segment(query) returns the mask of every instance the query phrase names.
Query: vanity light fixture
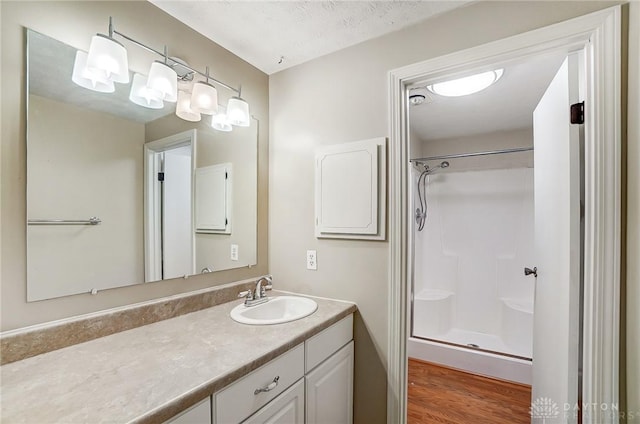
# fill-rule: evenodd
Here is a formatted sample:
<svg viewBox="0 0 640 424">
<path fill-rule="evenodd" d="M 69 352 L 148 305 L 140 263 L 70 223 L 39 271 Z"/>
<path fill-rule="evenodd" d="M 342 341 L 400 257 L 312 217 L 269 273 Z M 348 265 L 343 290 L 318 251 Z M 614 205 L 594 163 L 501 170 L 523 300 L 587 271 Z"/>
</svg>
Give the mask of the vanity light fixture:
<svg viewBox="0 0 640 424">
<path fill-rule="evenodd" d="M 86 68 L 90 71 L 99 75 L 111 81 L 121 83 L 129 83 L 129 72 L 127 52 L 123 45 L 113 38 L 114 31 L 111 17 L 109 21 L 108 36 L 99 33 L 92 37 L 86 63 Z"/>
<path fill-rule="evenodd" d="M 178 93 L 178 98 L 176 106 L 176 115 L 182 119 L 188 121 L 193 122 L 197 122 L 201 120 L 201 114 L 193 110 L 191 106 L 191 93 L 184 91 L 180 90 Z"/>
<path fill-rule="evenodd" d="M 230 126 L 250 126 L 249 104 L 241 98 L 241 91 L 210 76 L 208 66 L 205 74 L 193 68 L 182 61 L 168 56 L 166 45 L 162 53 L 114 29 L 112 17 L 109 17 L 109 36 L 98 34 L 92 38 L 91 46 L 84 65 L 82 55 L 77 55 L 72 80 L 83 87 L 97 91 L 113 92 L 113 82 L 128 83 L 129 79 L 127 52 L 123 45 L 112 37 L 116 35 L 146 50 L 161 56 L 164 61 L 156 61 L 152 63 L 145 85 L 147 90 L 142 89 L 141 83 L 144 77 L 140 74 L 135 75 L 130 94 L 130 100 L 139 105 L 152 108 L 163 108 L 164 101 L 177 102 L 179 95 L 181 101 L 176 107 L 176 115 L 186 120 L 193 121 L 200 120 L 200 114 L 216 115 L 218 108 L 217 90 L 211 82 L 223 87 L 238 94 L 229 99 L 226 117 L 222 114 L 216 118 L 216 123 L 213 127 L 222 131 L 229 131 Z M 190 98 L 187 92 L 178 93 L 178 81 L 191 81 L 195 73 L 205 77 L 205 81 L 199 81 L 194 84 Z"/>
<path fill-rule="evenodd" d="M 111 93 L 115 91 L 115 86 L 113 81 L 109 80 L 97 73 L 91 71 L 86 67 L 87 57 L 87 53 L 83 51 L 79 50 L 76 53 L 72 75 L 72 81 L 80 86 L 94 91 L 106 93 Z"/>
<path fill-rule="evenodd" d="M 246 127 L 250 126 L 250 120 L 249 107 L 248 103 L 239 96 L 234 96 L 229 99 L 227 107 L 227 116 L 230 124 L 237 126 Z"/>
<path fill-rule="evenodd" d="M 503 68 L 477 74 L 466 77 L 429 85 L 427 87 L 428 90 L 435 94 L 448 97 L 458 97 L 473 94 L 482 91 L 495 83 L 500 79 L 504 72 Z"/>
<path fill-rule="evenodd" d="M 232 126 L 228 119 L 227 113 L 223 108 L 219 108 L 218 113 L 212 116 L 211 122 L 211 126 L 215 129 L 219 131 L 228 132 L 232 131 Z"/>
<path fill-rule="evenodd" d="M 177 73 L 166 63 L 158 61 L 154 61 L 151 66 L 147 83 L 148 88 L 157 92 L 161 93 L 163 100 L 170 102 L 177 102 Z"/>
<path fill-rule="evenodd" d="M 209 83 L 209 68 L 206 66 L 206 81 L 197 81 L 193 86 L 191 100 L 191 107 L 194 111 L 202 114 L 213 115 L 218 111 L 218 97 L 216 88 Z"/>
<path fill-rule="evenodd" d="M 161 109 L 164 107 L 163 96 L 160 92 L 152 89 L 147 86 L 147 77 L 139 73 L 135 73 L 133 79 L 129 99 L 134 103 L 147 108 L 154 109 Z"/>
</svg>

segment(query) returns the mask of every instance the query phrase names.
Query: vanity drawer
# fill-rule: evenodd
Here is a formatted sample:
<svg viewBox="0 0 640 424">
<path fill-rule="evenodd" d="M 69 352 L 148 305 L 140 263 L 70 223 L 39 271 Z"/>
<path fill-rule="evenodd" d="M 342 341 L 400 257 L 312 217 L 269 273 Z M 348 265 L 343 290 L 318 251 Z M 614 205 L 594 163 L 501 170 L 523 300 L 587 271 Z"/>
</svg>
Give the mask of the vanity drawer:
<svg viewBox="0 0 640 424">
<path fill-rule="evenodd" d="M 350 315 L 306 341 L 305 342 L 305 372 L 309 372 L 318 365 L 353 339 L 353 314 Z"/>
<path fill-rule="evenodd" d="M 226 424 L 239 423 L 276 397 L 304 375 L 304 345 L 301 344 L 252 372 L 219 392 L 215 396 L 216 424 Z M 255 394 L 256 389 L 267 388 L 277 376 L 277 384 L 270 390 Z"/>
</svg>

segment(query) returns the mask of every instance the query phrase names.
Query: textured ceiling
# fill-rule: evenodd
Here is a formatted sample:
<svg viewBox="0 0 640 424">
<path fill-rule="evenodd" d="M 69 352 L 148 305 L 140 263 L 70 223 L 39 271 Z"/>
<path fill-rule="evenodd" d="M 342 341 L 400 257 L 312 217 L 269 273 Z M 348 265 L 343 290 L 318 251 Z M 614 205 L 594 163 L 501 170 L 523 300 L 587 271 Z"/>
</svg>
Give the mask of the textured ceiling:
<svg viewBox="0 0 640 424">
<path fill-rule="evenodd" d="M 157 6 L 184 23 L 263 71 L 270 74 L 344 48 L 400 29 L 461 6 L 470 1 L 238 1 L 184 1 L 149 0 Z"/>
</svg>

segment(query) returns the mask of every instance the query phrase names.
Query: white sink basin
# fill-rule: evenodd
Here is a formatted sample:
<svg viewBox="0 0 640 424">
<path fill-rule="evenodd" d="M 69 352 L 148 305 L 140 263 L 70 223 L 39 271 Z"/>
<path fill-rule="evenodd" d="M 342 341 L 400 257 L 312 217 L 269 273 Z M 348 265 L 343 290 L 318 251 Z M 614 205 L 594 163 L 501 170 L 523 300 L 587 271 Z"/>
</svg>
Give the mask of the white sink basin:
<svg viewBox="0 0 640 424">
<path fill-rule="evenodd" d="M 239 323 L 257 325 L 279 324 L 288 322 L 303 318 L 310 315 L 315 312 L 317 308 L 317 304 L 314 300 L 302 297 L 292 296 L 280 296 L 271 298 L 268 302 L 257 305 L 248 307 L 243 304 L 236 306 L 230 313 L 231 318 Z"/>
</svg>

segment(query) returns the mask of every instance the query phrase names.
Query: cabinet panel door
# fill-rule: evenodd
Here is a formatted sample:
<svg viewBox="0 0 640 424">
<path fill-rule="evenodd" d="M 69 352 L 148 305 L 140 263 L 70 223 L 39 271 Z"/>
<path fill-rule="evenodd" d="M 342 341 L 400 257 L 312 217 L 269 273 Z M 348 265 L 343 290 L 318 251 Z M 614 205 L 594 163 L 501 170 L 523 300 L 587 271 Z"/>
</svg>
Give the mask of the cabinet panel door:
<svg viewBox="0 0 640 424">
<path fill-rule="evenodd" d="M 353 376 L 354 350 L 352 341 L 306 376 L 306 391 L 307 395 L 306 410 L 306 424 L 351 424 L 353 415 Z"/>
<path fill-rule="evenodd" d="M 243 424 L 299 424 L 304 422 L 304 380 L 300 379 L 299 381 L 245 421 Z"/>
</svg>

